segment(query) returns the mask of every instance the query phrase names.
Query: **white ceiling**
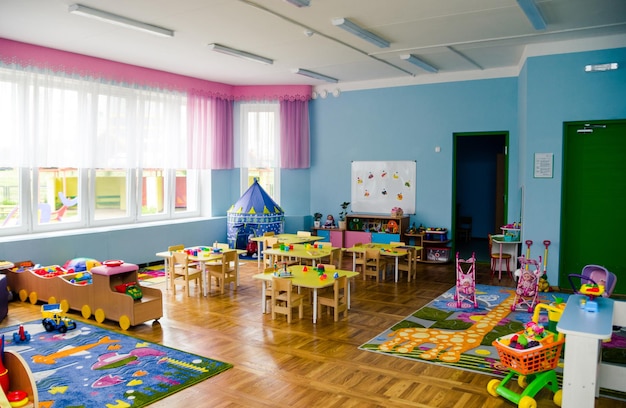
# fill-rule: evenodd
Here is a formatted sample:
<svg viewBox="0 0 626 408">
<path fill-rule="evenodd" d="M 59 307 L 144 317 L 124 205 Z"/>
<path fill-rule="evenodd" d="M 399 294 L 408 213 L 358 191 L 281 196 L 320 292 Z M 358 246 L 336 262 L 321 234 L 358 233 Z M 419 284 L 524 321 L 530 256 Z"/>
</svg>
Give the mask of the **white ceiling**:
<svg viewBox="0 0 626 408">
<path fill-rule="evenodd" d="M 326 84 L 322 81 L 294 74 L 292 69 L 303 68 L 337 78 L 341 84 L 381 81 L 518 67 L 527 45 L 576 40 L 591 42 L 626 33 L 626 0 L 535 0 L 547 23 L 547 30 L 535 30 L 515 0 L 313 0 L 309 7 L 299 8 L 281 0 L 0 0 L 0 37 L 233 85 Z M 174 38 L 163 38 L 68 13 L 68 6 L 74 2 L 173 30 Z M 330 20 L 339 17 L 348 18 L 389 41 L 390 48 L 379 48 L 333 25 Z M 211 51 L 206 46 L 211 43 L 217 43 L 273 59 L 273 65 L 264 65 Z M 439 69 L 439 73 L 429 73 L 399 58 L 408 53 L 416 55 Z M 305 30 L 314 31 L 314 36 L 305 36 Z"/>
</svg>

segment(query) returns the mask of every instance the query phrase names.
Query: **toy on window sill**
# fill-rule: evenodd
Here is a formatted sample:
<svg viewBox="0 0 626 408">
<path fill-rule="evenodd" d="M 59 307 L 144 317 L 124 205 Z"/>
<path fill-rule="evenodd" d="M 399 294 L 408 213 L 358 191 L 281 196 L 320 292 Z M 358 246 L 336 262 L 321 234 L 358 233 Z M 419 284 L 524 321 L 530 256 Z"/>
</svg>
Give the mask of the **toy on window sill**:
<svg viewBox="0 0 626 408">
<path fill-rule="evenodd" d="M 333 215 L 329 214 L 324 224 L 324 228 L 335 228 L 336 225 L 335 222 Z"/>
</svg>

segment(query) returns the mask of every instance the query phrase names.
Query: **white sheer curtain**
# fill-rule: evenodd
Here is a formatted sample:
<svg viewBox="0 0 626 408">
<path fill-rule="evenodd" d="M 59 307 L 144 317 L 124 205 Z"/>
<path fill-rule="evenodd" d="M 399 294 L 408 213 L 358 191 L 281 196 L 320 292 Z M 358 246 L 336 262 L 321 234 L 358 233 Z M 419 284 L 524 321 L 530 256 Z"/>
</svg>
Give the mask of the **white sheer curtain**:
<svg viewBox="0 0 626 408">
<path fill-rule="evenodd" d="M 187 168 L 186 94 L 176 91 L 141 87 L 67 73 L 56 72 L 40 68 L 0 64 L 0 150 L 9 153 L 0 155 L 0 166 L 7 167 L 144 168 Z"/>
<path fill-rule="evenodd" d="M 278 168 L 280 163 L 280 107 L 278 103 L 259 103 L 247 102 L 239 104 L 240 130 L 241 167 L 248 168 Z"/>
</svg>

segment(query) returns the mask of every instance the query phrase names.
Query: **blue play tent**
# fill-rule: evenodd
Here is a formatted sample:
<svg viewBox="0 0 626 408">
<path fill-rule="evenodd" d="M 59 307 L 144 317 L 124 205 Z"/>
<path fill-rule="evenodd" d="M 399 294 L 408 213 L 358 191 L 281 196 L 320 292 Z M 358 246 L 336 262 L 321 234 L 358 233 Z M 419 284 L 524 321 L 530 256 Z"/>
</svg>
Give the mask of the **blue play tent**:
<svg viewBox="0 0 626 408">
<path fill-rule="evenodd" d="M 266 232 L 272 231 L 276 234 L 282 233 L 284 229 L 284 212 L 255 180 L 249 188 L 227 212 L 227 238 L 230 248 L 245 249 L 250 235 L 255 236 L 261 236 Z"/>
</svg>

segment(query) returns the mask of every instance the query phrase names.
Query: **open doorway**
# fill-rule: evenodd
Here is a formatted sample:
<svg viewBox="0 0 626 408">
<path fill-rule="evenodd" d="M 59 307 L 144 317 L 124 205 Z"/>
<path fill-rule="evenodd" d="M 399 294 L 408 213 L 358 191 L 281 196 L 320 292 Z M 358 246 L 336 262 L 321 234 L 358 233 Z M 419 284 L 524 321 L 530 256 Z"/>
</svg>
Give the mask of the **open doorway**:
<svg viewBox="0 0 626 408">
<path fill-rule="evenodd" d="M 508 132 L 482 132 L 480 133 L 454 133 L 454 144 L 453 211 L 454 239 L 453 244 L 455 251 L 459 251 L 462 257 L 469 257 L 473 251 L 479 262 L 490 262 L 488 235 L 500 233 L 500 227 L 505 223 L 507 203 L 506 187 L 508 168 L 508 162 L 506 153 L 508 142 Z"/>
</svg>

